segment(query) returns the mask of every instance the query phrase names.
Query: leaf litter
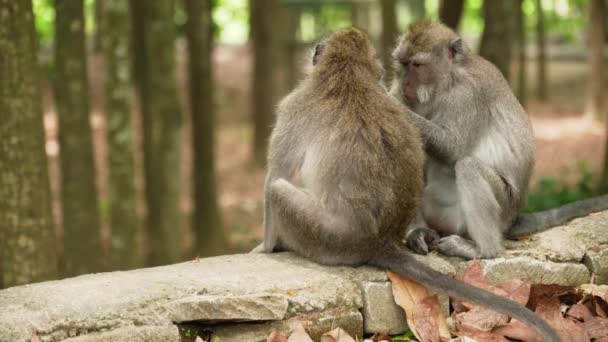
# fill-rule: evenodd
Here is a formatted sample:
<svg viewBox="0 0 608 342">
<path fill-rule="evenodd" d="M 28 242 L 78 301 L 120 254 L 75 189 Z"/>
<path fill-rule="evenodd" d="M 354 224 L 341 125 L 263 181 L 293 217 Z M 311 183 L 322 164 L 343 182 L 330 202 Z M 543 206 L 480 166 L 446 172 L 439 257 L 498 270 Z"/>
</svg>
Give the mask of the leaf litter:
<svg viewBox="0 0 608 342">
<path fill-rule="evenodd" d="M 394 273 L 388 272 L 395 301 L 404 310 L 412 338 L 392 337 L 386 333 L 377 333 L 362 342 L 371 342 L 414 341 L 414 336 L 418 341 L 431 342 L 454 341 L 452 337 L 459 337 L 461 341 L 508 342 L 514 340 L 526 342 L 543 342 L 542 338 L 531 328 L 522 322 L 475 303 L 451 298 L 452 310 L 449 325 L 441 310 L 437 296 L 432 294 L 422 285 Z M 480 262 L 474 259 L 461 278 L 465 282 L 526 306 L 545 320 L 556 330 L 564 342 L 608 342 L 608 285 L 585 284 L 578 287 L 549 284 L 533 284 L 528 281 L 516 279 L 495 285 L 490 285 L 485 278 Z M 268 337 L 267 342 L 312 342 L 303 325 L 299 324 L 290 336 L 276 330 Z M 340 328 L 336 328 L 322 335 L 320 342 L 360 342 L 358 338 L 354 338 Z"/>
</svg>

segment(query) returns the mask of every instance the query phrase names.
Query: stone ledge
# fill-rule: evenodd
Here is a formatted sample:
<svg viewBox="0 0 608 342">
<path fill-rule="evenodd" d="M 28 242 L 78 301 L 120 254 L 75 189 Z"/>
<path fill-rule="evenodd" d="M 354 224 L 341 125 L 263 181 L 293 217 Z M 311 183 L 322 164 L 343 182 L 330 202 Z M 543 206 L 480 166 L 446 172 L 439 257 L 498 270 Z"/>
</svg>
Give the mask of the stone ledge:
<svg viewBox="0 0 608 342">
<path fill-rule="evenodd" d="M 34 328 L 43 341 L 75 341 L 177 341 L 181 340 L 176 324 L 192 324 L 224 341 L 263 341 L 271 329 L 289 331 L 298 322 L 306 322 L 315 337 L 336 323 L 353 335 L 382 331 L 401 332 L 407 328 L 401 309 L 394 304 L 390 285 L 385 272 L 369 267 L 324 267 L 288 253 L 270 255 L 250 254 L 223 256 L 166 266 L 122 272 L 102 273 L 5 289 L 0 292 L 0 341 L 28 341 Z M 596 282 L 608 282 L 607 252 L 608 236 L 608 211 L 575 220 L 569 224 L 537 235 L 525 241 L 506 243 L 507 250 L 496 259 L 484 260 L 482 264 L 491 283 L 517 278 L 528 279 L 536 283 L 554 283 L 576 285 L 589 282 L 593 272 Z M 464 260 L 430 254 L 419 259 L 439 271 L 453 275 L 462 272 L 468 264 Z M 447 299 L 444 295 L 442 305 L 447 308 Z"/>
</svg>

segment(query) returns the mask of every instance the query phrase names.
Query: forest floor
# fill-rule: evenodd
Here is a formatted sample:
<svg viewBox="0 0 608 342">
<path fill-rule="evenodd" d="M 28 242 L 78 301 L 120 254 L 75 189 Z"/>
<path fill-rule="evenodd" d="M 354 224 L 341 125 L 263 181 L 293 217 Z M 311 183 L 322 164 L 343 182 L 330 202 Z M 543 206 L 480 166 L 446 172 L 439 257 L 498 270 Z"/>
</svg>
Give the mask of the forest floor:
<svg viewBox="0 0 608 342">
<path fill-rule="evenodd" d="M 217 106 L 216 116 L 218 121 L 216 133 L 216 166 L 220 206 L 225 230 L 236 252 L 247 251 L 262 239 L 262 193 L 265 170 L 253 168 L 250 159 L 251 127 L 248 120 L 250 113 L 249 107 L 250 59 L 247 47 L 220 47 L 214 56 Z M 581 163 L 596 176 L 599 172 L 602 161 L 605 136 L 604 125 L 587 118 L 583 115 L 586 89 L 586 62 L 582 61 L 552 61 L 549 65 L 549 100 L 541 102 L 535 99 L 531 90 L 528 108 L 534 128 L 537 148 L 537 160 L 533 175 L 532 188 L 540 179 L 548 177 L 570 184 L 576 183 L 581 174 Z M 93 130 L 98 189 L 102 208 L 107 205 L 107 189 L 105 136 L 106 132 L 104 116 L 100 105 L 103 94 L 101 87 L 100 62 L 94 57 L 90 64 L 90 74 L 93 112 L 91 120 Z M 53 107 L 50 85 L 45 87 L 45 126 L 47 134 L 47 146 L 54 203 L 54 214 L 60 219 L 57 127 Z M 190 133 L 186 129 L 182 170 L 183 197 L 181 202 L 184 218 L 191 217 L 191 180 Z M 185 90 L 186 73 L 184 59 L 178 56 L 178 78 L 181 90 Z M 193 241 L 190 226 L 186 218 L 182 229 L 185 247 Z M 536 74 L 532 61 L 528 69 L 528 78 L 533 78 Z M 103 233 L 105 240 L 109 235 L 108 226 L 104 224 Z M 142 184 L 140 171 L 137 178 L 141 197 Z M 535 89 L 534 80 L 529 79 L 529 90 Z M 185 91 L 180 91 L 180 101 L 185 102 Z M 137 162 L 141 167 L 141 157 Z M 140 204 L 140 214 L 144 210 Z"/>
</svg>

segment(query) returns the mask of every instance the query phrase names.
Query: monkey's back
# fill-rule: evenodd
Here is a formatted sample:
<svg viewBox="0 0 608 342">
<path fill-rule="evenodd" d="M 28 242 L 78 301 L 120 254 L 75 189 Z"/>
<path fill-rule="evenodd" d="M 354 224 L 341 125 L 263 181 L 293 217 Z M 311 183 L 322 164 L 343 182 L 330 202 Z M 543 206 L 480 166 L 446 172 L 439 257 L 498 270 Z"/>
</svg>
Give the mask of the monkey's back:
<svg viewBox="0 0 608 342">
<path fill-rule="evenodd" d="M 344 216 L 352 229 L 364 230 L 375 237 L 351 243 L 351 248 L 369 248 L 372 241 L 393 242 L 401 238 L 409 222 L 413 219 L 423 185 L 423 172 L 424 156 L 421 140 L 418 133 L 402 114 L 404 110 L 379 84 L 361 82 L 347 93 L 323 94 L 306 89 L 312 85 L 304 83 L 298 91 L 284 99 L 279 108 L 279 115 L 271 143 L 288 139 L 295 143 L 294 157 L 301 155 L 303 159 L 300 169 L 302 187 L 313 194 L 329 212 Z M 366 236 L 360 233 L 356 236 Z"/>
</svg>

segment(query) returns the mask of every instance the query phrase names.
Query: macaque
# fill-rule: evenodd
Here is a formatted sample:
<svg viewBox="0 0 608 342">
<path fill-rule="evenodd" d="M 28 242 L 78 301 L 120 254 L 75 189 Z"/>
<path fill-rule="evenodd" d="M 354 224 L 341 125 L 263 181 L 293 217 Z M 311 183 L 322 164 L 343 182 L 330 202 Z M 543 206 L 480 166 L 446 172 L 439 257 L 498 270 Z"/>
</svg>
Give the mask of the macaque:
<svg viewBox="0 0 608 342">
<path fill-rule="evenodd" d="M 471 51 L 458 34 L 440 23 L 422 22 L 412 25 L 399 41 L 393 54 L 396 73 L 390 93 L 408 107 L 406 117 L 419 131 L 423 140 L 427 157 L 425 168 L 425 185 L 419 212 L 408 230 L 406 239 L 409 247 L 417 253 L 425 254 L 434 246 L 443 254 L 467 259 L 495 257 L 502 249 L 502 235 L 513 237 L 530 234 L 565 222 L 593 211 L 608 208 L 608 196 L 599 197 L 544 212 L 526 215 L 519 213 L 525 204 L 528 185 L 535 159 L 535 148 L 532 127 L 527 114 L 514 95 L 505 79 L 495 66 Z"/>
</svg>

